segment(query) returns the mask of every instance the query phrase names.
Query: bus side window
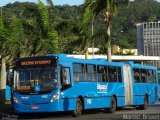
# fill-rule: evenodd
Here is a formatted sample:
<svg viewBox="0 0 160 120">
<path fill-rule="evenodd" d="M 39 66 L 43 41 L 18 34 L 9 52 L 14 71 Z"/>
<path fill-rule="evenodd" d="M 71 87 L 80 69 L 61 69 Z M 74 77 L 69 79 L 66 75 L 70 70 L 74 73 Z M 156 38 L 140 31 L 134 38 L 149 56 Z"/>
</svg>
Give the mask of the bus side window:
<svg viewBox="0 0 160 120">
<path fill-rule="evenodd" d="M 112 66 L 108 66 L 108 72 L 109 82 L 117 82 L 117 72 L 116 67 Z"/>
<path fill-rule="evenodd" d="M 118 78 L 118 82 L 122 82 L 121 69 L 121 67 L 117 67 Z"/>
<path fill-rule="evenodd" d="M 136 83 L 140 82 L 140 73 L 139 69 L 133 69 L 134 73 L 134 82 Z"/>
<path fill-rule="evenodd" d="M 147 82 L 151 83 L 155 81 L 154 73 L 153 70 L 148 70 L 148 78 Z"/>
<path fill-rule="evenodd" d="M 158 73 L 158 82 L 160 85 L 160 73 Z"/>
<path fill-rule="evenodd" d="M 143 83 L 147 82 L 147 71 L 144 69 L 139 70 L 141 71 L 141 80 Z"/>
<path fill-rule="evenodd" d="M 76 63 L 74 63 L 73 66 L 74 80 L 76 82 L 84 81 L 84 64 Z"/>
<path fill-rule="evenodd" d="M 96 66 L 94 65 L 88 65 L 90 64 L 86 65 L 86 81 L 94 82 L 97 81 L 97 73 Z"/>
<path fill-rule="evenodd" d="M 153 82 L 156 82 L 156 71 L 153 71 Z"/>
<path fill-rule="evenodd" d="M 98 81 L 101 82 L 106 82 L 107 77 L 106 68 L 105 66 L 99 66 L 97 67 L 98 73 Z"/>
<path fill-rule="evenodd" d="M 62 85 L 72 84 L 71 83 L 70 70 L 69 68 L 61 68 L 61 81 Z"/>
</svg>

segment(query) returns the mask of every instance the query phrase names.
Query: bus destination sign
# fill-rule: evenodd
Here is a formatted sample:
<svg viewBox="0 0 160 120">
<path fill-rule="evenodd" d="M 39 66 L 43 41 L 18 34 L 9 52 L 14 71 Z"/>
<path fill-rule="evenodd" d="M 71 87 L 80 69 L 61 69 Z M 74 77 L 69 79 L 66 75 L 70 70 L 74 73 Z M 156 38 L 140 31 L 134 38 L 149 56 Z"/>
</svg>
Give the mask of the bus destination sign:
<svg viewBox="0 0 160 120">
<path fill-rule="evenodd" d="M 57 64 L 57 57 L 31 57 L 29 58 L 22 58 L 17 61 L 16 64 L 17 67 L 35 67 L 40 66 L 38 67 L 43 66 L 47 66 L 51 65 L 52 66 L 56 66 Z"/>
<path fill-rule="evenodd" d="M 51 64 L 51 60 L 38 60 L 36 61 L 21 61 L 21 66 L 35 65 L 47 65 Z"/>
</svg>

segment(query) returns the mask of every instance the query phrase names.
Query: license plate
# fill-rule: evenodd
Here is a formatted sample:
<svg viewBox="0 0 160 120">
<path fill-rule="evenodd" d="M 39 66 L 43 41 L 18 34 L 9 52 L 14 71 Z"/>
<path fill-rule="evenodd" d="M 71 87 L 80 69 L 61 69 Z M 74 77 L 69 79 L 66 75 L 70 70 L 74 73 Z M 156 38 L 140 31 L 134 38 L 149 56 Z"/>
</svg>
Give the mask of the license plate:
<svg viewBox="0 0 160 120">
<path fill-rule="evenodd" d="M 33 110 L 35 110 L 39 109 L 39 106 L 31 106 L 32 111 Z"/>
</svg>

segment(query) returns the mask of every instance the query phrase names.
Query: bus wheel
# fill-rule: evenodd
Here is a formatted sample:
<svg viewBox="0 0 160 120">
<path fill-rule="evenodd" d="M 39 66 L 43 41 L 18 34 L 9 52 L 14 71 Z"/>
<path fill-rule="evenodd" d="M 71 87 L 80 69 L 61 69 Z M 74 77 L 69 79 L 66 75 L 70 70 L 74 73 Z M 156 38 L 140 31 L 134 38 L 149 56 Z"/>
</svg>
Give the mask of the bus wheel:
<svg viewBox="0 0 160 120">
<path fill-rule="evenodd" d="M 139 106 L 138 109 L 139 110 L 146 110 L 148 106 L 148 97 L 146 95 L 144 98 L 144 104 Z"/>
<path fill-rule="evenodd" d="M 107 112 L 112 113 L 114 113 L 116 110 L 117 105 L 116 100 L 114 96 L 112 96 L 110 106 L 111 107 L 107 109 Z"/>
<path fill-rule="evenodd" d="M 72 111 L 72 115 L 73 117 L 77 117 L 81 116 L 83 108 L 83 106 L 81 100 L 78 98 L 77 97 L 76 106 L 75 110 Z"/>
</svg>

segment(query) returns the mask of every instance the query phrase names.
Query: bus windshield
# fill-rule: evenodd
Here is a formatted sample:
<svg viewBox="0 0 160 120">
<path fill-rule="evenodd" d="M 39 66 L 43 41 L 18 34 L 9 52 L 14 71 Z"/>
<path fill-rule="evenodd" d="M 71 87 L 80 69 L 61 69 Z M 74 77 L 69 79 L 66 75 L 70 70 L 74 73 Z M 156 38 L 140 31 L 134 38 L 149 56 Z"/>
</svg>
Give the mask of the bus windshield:
<svg viewBox="0 0 160 120">
<path fill-rule="evenodd" d="M 19 92 L 36 93 L 45 92 L 49 91 L 48 92 L 52 90 L 58 89 L 59 83 L 58 85 L 57 72 L 57 68 L 45 67 L 41 68 L 30 68 L 18 69 L 15 74 L 16 74 L 15 81 L 14 85 L 15 91 Z"/>
</svg>

